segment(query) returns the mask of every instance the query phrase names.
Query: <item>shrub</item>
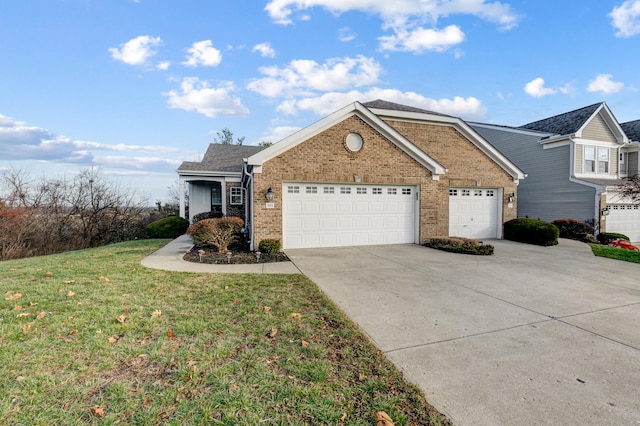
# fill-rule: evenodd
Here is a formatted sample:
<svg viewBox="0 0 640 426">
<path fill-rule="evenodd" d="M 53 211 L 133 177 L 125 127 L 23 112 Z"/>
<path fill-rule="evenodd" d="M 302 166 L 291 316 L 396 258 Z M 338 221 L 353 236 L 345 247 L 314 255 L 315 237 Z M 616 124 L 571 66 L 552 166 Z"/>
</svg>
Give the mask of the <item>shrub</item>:
<svg viewBox="0 0 640 426">
<path fill-rule="evenodd" d="M 235 217 L 225 217 L 221 218 L 204 219 L 195 223 L 188 228 L 187 233 L 192 237 L 194 242 L 199 245 L 212 246 L 216 248 L 221 253 L 228 251 L 228 246 L 234 242 L 239 240 L 241 236 L 241 230 L 244 224 L 242 219 Z"/>
<path fill-rule="evenodd" d="M 623 234 L 610 232 L 602 232 L 597 235 L 597 239 L 600 244 L 607 245 L 612 241 L 615 240 L 623 240 L 630 241 L 629 237 Z"/>
<path fill-rule="evenodd" d="M 260 252 L 269 254 L 278 253 L 281 249 L 281 245 L 280 240 L 276 239 L 265 239 L 260 241 L 258 248 Z"/>
<path fill-rule="evenodd" d="M 157 220 L 147 225 L 145 229 L 150 238 L 176 238 L 185 233 L 189 226 L 189 220 L 176 216 L 169 216 L 162 219 Z"/>
<path fill-rule="evenodd" d="M 195 223 L 205 219 L 218 218 L 222 218 L 223 216 L 224 215 L 220 212 L 216 212 L 210 211 L 209 212 L 205 212 L 199 213 L 193 216 L 192 221 L 193 219 L 193 223 Z"/>
<path fill-rule="evenodd" d="M 582 242 L 587 243 L 598 243 L 598 241 L 594 235 L 588 234 L 579 240 Z"/>
<path fill-rule="evenodd" d="M 524 218 L 519 218 L 508 221 L 504 225 L 504 239 L 537 245 L 546 246 L 557 245 L 560 232 L 558 228 L 553 224 L 536 219 Z"/>
<path fill-rule="evenodd" d="M 477 255 L 490 255 L 494 254 L 494 248 L 492 245 L 484 244 L 477 240 L 460 237 L 440 237 L 436 238 L 432 238 L 424 244 L 425 246 L 445 251 L 457 253 Z"/>
<path fill-rule="evenodd" d="M 586 223 L 575 219 L 566 218 L 568 219 L 559 219 L 552 222 L 552 224 L 559 228 L 560 234 L 558 235 L 562 238 L 566 238 L 576 240 L 581 240 L 588 235 L 593 234 L 594 228 Z"/>
</svg>

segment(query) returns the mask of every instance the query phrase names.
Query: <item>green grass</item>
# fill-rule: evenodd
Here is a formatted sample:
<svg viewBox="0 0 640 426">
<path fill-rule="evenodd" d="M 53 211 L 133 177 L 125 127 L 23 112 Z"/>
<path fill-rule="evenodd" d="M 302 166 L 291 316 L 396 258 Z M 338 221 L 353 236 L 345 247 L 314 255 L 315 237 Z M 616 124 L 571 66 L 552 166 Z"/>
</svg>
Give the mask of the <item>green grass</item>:
<svg viewBox="0 0 640 426">
<path fill-rule="evenodd" d="M 596 256 L 604 257 L 635 263 L 640 263 L 640 252 L 633 251 L 594 243 L 589 243 L 589 245 Z"/>
<path fill-rule="evenodd" d="M 190 274 L 146 269 L 139 264 L 140 260 L 166 243 L 163 239 L 116 244 L 108 247 L 0 263 L 0 424 L 129 424 L 150 425 L 165 424 L 288 425 L 323 424 L 372 425 L 375 411 L 385 410 L 398 425 L 450 424 L 430 406 L 419 392 L 309 280 L 301 275 Z"/>
</svg>

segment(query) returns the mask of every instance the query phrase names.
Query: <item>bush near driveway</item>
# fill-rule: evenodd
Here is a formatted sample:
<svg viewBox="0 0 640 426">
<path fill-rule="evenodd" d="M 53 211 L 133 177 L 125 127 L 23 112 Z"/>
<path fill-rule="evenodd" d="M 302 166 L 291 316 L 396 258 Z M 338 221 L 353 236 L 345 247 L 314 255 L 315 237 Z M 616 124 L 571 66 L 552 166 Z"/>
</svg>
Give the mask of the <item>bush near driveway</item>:
<svg viewBox="0 0 640 426">
<path fill-rule="evenodd" d="M 237 217 L 223 217 L 221 218 L 204 219 L 195 223 L 188 228 L 187 232 L 192 238 L 195 244 L 206 246 L 215 247 L 219 253 L 227 252 L 229 245 L 242 239 L 241 230 L 244 224 L 243 220 Z"/>
<path fill-rule="evenodd" d="M 574 219 L 566 218 L 568 219 L 558 219 L 553 221 L 552 224 L 559 228 L 560 233 L 558 237 L 571 239 L 580 241 L 584 239 L 589 235 L 592 235 L 594 231 L 593 227 L 584 222 Z"/>
<path fill-rule="evenodd" d="M 374 424 L 374 412 L 386 411 L 397 425 L 450 425 L 446 418 L 430 407 L 424 398 L 338 308 L 304 275 L 203 274 L 162 271 L 140 267 L 140 260 L 167 242 L 160 240 L 141 240 L 99 248 L 49 256 L 0 262 L 0 424 L 40 425 L 61 424 L 170 424 L 191 425 L 214 424 L 238 425 L 329 424 L 359 425 Z"/>
<path fill-rule="evenodd" d="M 526 218 L 518 218 L 509 221 L 504 224 L 504 239 L 543 246 L 557 245 L 560 232 L 558 228 L 553 224 L 536 219 Z"/>
<path fill-rule="evenodd" d="M 174 239 L 184 234 L 189 226 L 189 220 L 177 216 L 169 216 L 153 222 L 145 228 L 150 238 L 169 238 Z"/>
<path fill-rule="evenodd" d="M 597 239 L 600 244 L 607 245 L 612 241 L 617 240 L 624 240 L 629 241 L 629 237 L 623 234 L 610 232 L 602 232 L 597 235 Z"/>
<path fill-rule="evenodd" d="M 424 244 L 425 246 L 436 249 L 451 252 L 464 254 L 481 255 L 490 255 L 494 254 L 494 246 L 487 244 L 483 244 L 478 240 L 460 237 L 440 237 L 438 238 L 432 238 Z"/>
</svg>

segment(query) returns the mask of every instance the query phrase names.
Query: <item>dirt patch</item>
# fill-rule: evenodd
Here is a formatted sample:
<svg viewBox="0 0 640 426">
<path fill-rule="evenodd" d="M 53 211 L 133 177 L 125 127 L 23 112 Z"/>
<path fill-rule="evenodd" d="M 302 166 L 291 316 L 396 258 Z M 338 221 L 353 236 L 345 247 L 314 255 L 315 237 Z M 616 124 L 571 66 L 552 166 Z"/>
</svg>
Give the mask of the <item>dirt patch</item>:
<svg viewBox="0 0 640 426">
<path fill-rule="evenodd" d="M 216 248 L 212 247 L 195 245 L 192 249 L 185 254 L 183 260 L 196 263 L 219 264 L 245 264 L 268 263 L 288 261 L 290 259 L 282 252 L 272 254 L 262 253 L 258 256 L 256 252 L 248 251 L 239 246 L 232 246 L 229 251 L 232 255 L 228 257 L 227 253 L 218 253 Z"/>
</svg>

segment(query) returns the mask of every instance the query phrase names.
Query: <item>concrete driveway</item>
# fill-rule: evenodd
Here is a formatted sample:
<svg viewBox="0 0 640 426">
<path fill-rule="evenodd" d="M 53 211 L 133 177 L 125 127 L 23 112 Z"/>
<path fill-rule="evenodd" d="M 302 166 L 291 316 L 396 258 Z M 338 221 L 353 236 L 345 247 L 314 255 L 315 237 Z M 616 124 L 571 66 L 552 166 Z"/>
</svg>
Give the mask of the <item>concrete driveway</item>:
<svg viewBox="0 0 640 426">
<path fill-rule="evenodd" d="M 379 348 L 423 391 L 429 402 L 459 425 L 623 425 L 640 424 L 640 265 L 594 257 L 587 245 L 563 239 L 558 246 L 547 248 L 499 240 L 490 242 L 497 248 L 494 256 L 473 256 L 452 254 L 414 245 L 374 246 L 325 249 L 287 250 L 290 259 L 357 323 Z"/>
</svg>

